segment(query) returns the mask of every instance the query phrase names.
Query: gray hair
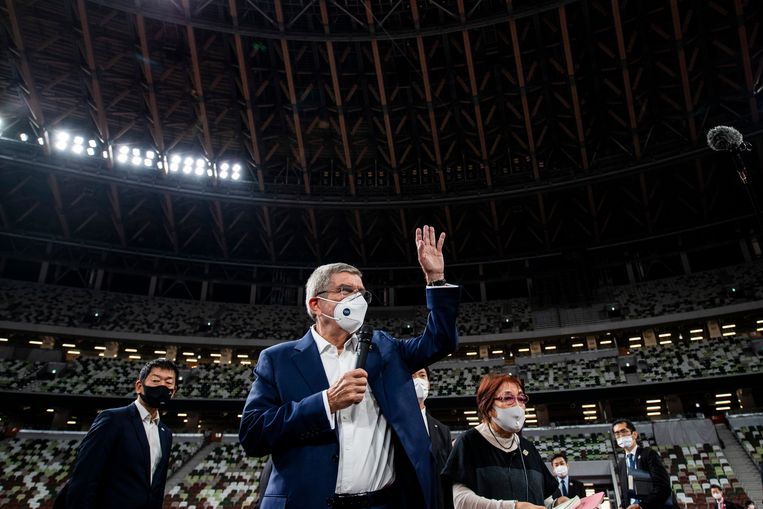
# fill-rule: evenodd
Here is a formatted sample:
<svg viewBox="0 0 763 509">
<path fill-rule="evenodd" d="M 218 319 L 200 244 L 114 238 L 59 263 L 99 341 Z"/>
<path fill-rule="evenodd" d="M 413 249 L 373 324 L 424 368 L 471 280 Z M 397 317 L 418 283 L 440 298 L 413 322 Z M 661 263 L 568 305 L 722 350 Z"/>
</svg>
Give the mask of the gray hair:
<svg viewBox="0 0 763 509">
<path fill-rule="evenodd" d="M 307 280 L 305 292 L 305 304 L 308 315 L 315 321 L 315 316 L 310 309 L 309 300 L 326 290 L 332 275 L 338 273 L 350 273 L 362 277 L 361 271 L 354 266 L 344 263 L 334 263 L 320 266 L 316 268 Z"/>
</svg>

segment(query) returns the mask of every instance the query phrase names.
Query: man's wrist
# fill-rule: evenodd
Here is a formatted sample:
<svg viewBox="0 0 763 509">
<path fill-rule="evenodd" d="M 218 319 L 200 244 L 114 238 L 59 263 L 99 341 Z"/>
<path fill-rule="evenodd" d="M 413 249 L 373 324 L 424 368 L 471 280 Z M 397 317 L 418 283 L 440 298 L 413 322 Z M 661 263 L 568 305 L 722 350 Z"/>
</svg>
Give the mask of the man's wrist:
<svg viewBox="0 0 763 509">
<path fill-rule="evenodd" d="M 445 272 L 442 272 L 438 273 L 426 274 L 426 280 L 428 285 L 432 285 L 432 284 L 440 281 L 444 282 L 439 285 L 443 285 L 445 280 L 444 273 Z"/>
</svg>

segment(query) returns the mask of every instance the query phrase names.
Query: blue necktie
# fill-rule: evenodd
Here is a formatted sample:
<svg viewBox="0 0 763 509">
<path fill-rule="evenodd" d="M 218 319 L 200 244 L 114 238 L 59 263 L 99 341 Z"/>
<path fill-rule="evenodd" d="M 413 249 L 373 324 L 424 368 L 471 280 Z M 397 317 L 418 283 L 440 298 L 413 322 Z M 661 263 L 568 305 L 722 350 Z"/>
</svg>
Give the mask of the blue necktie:
<svg viewBox="0 0 763 509">
<path fill-rule="evenodd" d="M 561 481 L 561 491 L 563 496 L 567 497 L 568 495 L 568 493 L 566 485 L 566 481 L 567 480 L 563 479 Z"/>
<path fill-rule="evenodd" d="M 629 466 L 630 469 L 634 469 L 636 468 L 635 459 L 635 455 L 632 453 L 631 453 L 627 455 Z"/>
</svg>

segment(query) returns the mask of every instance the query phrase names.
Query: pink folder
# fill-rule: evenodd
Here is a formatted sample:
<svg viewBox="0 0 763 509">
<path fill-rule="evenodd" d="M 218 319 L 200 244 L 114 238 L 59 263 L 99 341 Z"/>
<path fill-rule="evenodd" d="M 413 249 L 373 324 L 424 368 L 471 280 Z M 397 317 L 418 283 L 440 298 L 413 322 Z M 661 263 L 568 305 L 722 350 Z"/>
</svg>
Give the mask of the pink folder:
<svg viewBox="0 0 763 509">
<path fill-rule="evenodd" d="M 574 509 L 594 509 L 600 505 L 604 497 L 605 492 L 599 492 L 592 495 L 586 497 L 580 500 L 580 504 Z"/>
</svg>

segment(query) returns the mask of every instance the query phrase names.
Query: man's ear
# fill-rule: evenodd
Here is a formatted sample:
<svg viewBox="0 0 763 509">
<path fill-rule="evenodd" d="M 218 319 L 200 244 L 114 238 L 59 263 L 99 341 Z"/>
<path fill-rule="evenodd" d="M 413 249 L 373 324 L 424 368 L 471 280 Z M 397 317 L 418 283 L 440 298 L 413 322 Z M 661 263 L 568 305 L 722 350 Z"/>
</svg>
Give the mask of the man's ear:
<svg viewBox="0 0 763 509">
<path fill-rule="evenodd" d="M 322 312 L 319 307 L 318 304 L 319 299 L 316 297 L 311 297 L 308 302 L 310 309 L 316 317 L 322 315 Z"/>
<path fill-rule="evenodd" d="M 142 383 L 139 379 L 137 380 L 136 380 L 134 388 L 136 393 L 136 394 L 140 394 L 139 389 L 143 388 L 142 387 Z"/>
</svg>

